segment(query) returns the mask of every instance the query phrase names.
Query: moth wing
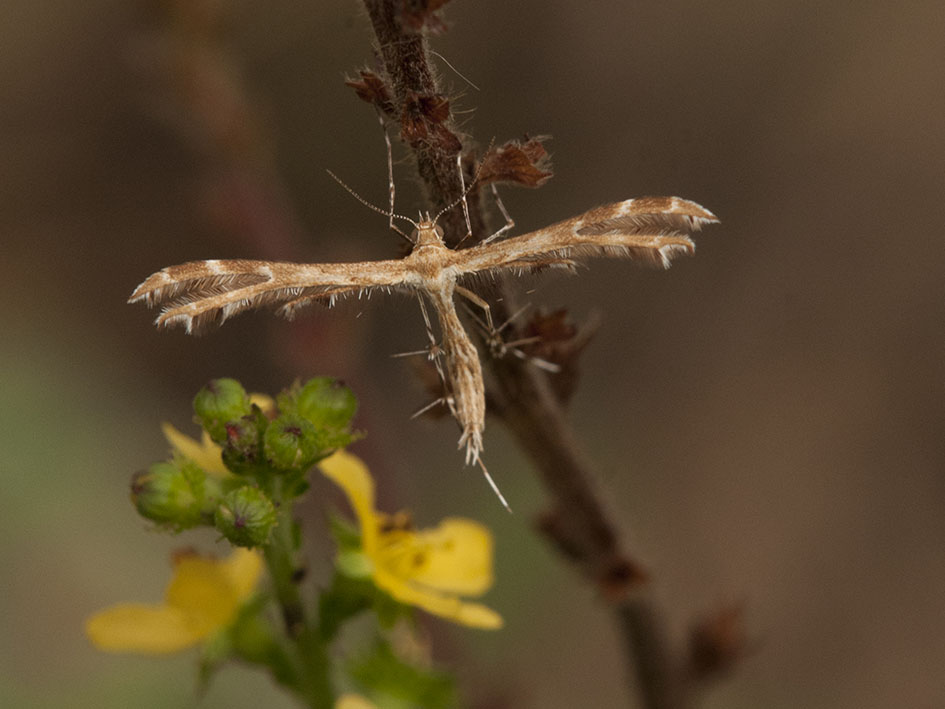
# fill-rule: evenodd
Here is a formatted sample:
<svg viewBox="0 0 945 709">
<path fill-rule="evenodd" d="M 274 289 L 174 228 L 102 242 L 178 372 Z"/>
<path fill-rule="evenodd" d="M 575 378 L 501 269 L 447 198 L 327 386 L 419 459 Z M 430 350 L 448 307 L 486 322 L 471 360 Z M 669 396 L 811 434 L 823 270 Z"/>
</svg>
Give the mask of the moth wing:
<svg viewBox="0 0 945 709">
<path fill-rule="evenodd" d="M 457 275 L 508 270 L 528 271 L 549 267 L 562 267 L 572 269 L 583 259 L 594 257 L 628 258 L 645 264 L 668 268 L 676 256 L 693 253 L 695 246 L 689 235 L 706 224 L 719 222 L 715 215 L 697 203 L 676 197 L 644 197 L 595 208 L 581 215 L 530 233 L 456 252 L 454 267 Z"/>
<path fill-rule="evenodd" d="M 159 306 L 163 309 L 154 323 L 159 327 L 183 325 L 188 333 L 196 333 L 223 322 L 242 311 L 268 306 L 279 306 L 277 312 L 287 318 L 293 317 L 299 308 L 317 301 L 333 304 L 337 298 L 354 293 L 361 295 L 380 288 L 390 290 L 403 284 L 405 271 L 403 262 L 398 260 L 331 264 L 306 264 L 245 260 L 205 260 L 168 267 L 152 275 L 136 288 L 128 302 L 144 302 L 150 307 Z"/>
</svg>

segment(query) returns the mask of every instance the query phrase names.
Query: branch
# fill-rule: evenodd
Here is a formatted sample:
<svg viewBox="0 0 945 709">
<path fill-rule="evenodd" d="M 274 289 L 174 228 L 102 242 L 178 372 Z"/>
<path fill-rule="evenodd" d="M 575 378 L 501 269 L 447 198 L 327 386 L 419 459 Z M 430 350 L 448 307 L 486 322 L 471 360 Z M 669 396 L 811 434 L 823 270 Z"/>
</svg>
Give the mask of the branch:
<svg viewBox="0 0 945 709">
<path fill-rule="evenodd" d="M 492 366 L 499 388 L 495 402 L 503 420 L 532 459 L 551 498 L 553 506 L 540 520 L 540 529 L 561 554 L 573 562 L 611 604 L 629 656 L 628 662 L 648 709 L 670 709 L 684 706 L 679 670 L 666 651 L 664 627 L 645 583 L 646 575 L 624 547 L 617 524 L 597 485 L 597 476 L 567 422 L 562 406 L 549 386 L 545 375 L 521 360 L 512 357 L 492 360 Z M 426 41 L 414 14 L 409 23 L 399 14 L 405 3 L 394 0 L 364 0 L 378 43 L 386 79 L 386 102 L 375 102 L 388 118 L 400 122 L 402 139 L 412 148 L 430 202 L 438 209 L 452 202 L 461 194 L 455 159 L 462 146 L 448 107 L 429 62 Z M 481 238 L 487 234 L 484 210 L 475 190 L 470 193 L 470 214 L 474 236 Z M 499 285 L 502 300 L 491 304 L 499 323 L 513 310 L 513 291 L 505 281 Z M 466 229 L 459 209 L 443 215 L 447 240 L 462 237 Z"/>
</svg>

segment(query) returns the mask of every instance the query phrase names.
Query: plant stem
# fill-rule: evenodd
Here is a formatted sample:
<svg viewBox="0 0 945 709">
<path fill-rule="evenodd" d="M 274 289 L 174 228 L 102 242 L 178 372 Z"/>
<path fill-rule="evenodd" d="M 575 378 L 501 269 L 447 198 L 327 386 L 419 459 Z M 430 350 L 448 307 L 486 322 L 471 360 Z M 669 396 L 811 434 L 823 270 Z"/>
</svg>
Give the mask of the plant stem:
<svg viewBox="0 0 945 709">
<path fill-rule="evenodd" d="M 295 535 L 295 523 L 292 517 L 290 506 L 284 503 L 280 505 L 278 520 L 272 540 L 264 548 L 265 558 L 282 616 L 287 635 L 294 639 L 305 629 L 306 623 L 305 612 L 296 575 L 300 567 L 297 561 L 297 553 Z"/>
<path fill-rule="evenodd" d="M 291 505 L 284 502 L 279 505 L 278 521 L 272 539 L 264 548 L 264 555 L 284 624 L 292 661 L 292 677 L 284 679 L 284 684 L 294 691 L 301 701 L 314 709 L 321 709 L 332 706 L 334 697 L 329 675 L 329 661 L 326 645 L 310 622 L 302 598 L 299 583 L 298 543 Z M 280 499 L 278 488 L 274 498 Z"/>
<path fill-rule="evenodd" d="M 562 406 L 549 388 L 545 374 L 515 358 L 491 359 L 499 390 L 496 408 L 525 451 L 530 455 L 552 500 L 552 508 L 541 518 L 540 529 L 563 556 L 575 563 L 611 604 L 628 656 L 628 673 L 635 677 L 646 709 L 666 709 L 684 706 L 680 693 L 673 690 L 678 678 L 666 649 L 662 622 L 642 583 L 646 575 L 624 547 L 618 526 L 597 485 L 597 477 L 568 424 Z M 423 31 L 409 30 L 398 14 L 405 4 L 397 0 L 364 0 L 377 40 L 394 109 L 387 118 L 405 117 L 409 92 L 425 96 L 442 96 L 429 60 Z M 419 173 L 433 205 L 440 208 L 460 195 L 455 153 L 443 148 L 449 141 L 421 141 L 407 140 L 416 157 Z M 469 196 L 473 236 L 481 238 L 487 235 L 485 214 L 474 190 Z M 448 244 L 466 232 L 459 209 L 442 215 Z M 497 323 L 513 310 L 511 289 L 504 281 L 499 287 L 502 301 L 491 303 Z M 456 132 L 451 116 L 441 123 L 444 129 Z"/>
</svg>

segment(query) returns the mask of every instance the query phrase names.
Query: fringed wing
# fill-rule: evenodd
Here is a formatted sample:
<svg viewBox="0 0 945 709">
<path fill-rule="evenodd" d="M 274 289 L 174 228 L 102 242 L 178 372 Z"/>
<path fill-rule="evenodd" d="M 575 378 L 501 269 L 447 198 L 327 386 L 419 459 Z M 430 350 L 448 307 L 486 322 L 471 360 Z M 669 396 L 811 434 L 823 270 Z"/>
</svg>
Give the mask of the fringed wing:
<svg viewBox="0 0 945 709">
<path fill-rule="evenodd" d="M 505 270 L 533 270 L 548 267 L 574 268 L 580 260 L 592 257 L 610 257 L 627 258 L 657 267 L 668 268 L 672 259 L 679 255 L 694 253 L 695 246 L 688 234 L 718 220 L 712 213 L 696 203 L 676 197 L 643 197 L 596 208 L 579 216 L 524 235 L 455 252 L 453 267 L 456 274 Z"/>
<path fill-rule="evenodd" d="M 183 325 L 189 333 L 195 333 L 216 325 L 243 311 L 266 306 L 279 306 L 277 312 L 287 318 L 292 318 L 299 308 L 318 300 L 332 305 L 337 298 L 356 292 L 359 296 L 379 287 L 388 290 L 402 285 L 405 271 L 403 262 L 398 260 L 331 264 L 306 264 L 245 260 L 205 260 L 168 267 L 154 274 L 137 287 L 129 299 L 131 303 L 143 301 L 150 307 L 159 306 L 163 309 L 154 323 L 159 327 Z"/>
</svg>

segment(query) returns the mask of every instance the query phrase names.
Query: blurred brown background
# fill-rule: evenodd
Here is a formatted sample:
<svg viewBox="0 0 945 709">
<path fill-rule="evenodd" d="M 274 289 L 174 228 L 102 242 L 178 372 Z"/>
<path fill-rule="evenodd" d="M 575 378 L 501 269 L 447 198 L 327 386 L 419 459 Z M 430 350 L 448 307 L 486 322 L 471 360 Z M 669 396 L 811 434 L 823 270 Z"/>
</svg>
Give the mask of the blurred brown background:
<svg viewBox="0 0 945 709">
<path fill-rule="evenodd" d="M 570 415 L 602 471 L 633 548 L 648 563 L 677 643 L 696 614 L 743 602 L 753 647 L 734 675 L 705 693 L 706 707 L 945 707 L 945 408 L 944 404 L 945 17 L 938 2 L 475 2 L 455 0 L 445 10 L 451 29 L 431 45 L 481 88 L 478 92 L 441 64 L 469 130 L 483 144 L 528 134 L 551 134 L 556 177 L 540 191 L 505 190 L 518 234 L 606 202 L 647 194 L 679 194 L 709 206 L 723 221 L 698 237 L 698 255 L 661 274 L 617 262 L 595 262 L 578 277 L 544 276 L 528 283 L 535 304 L 603 315 L 603 326 L 584 359 L 583 380 Z M 469 704 L 526 707 L 628 706 L 617 636 L 603 604 L 537 538 L 529 524 L 544 502 L 531 470 L 496 420 L 486 427 L 486 460 L 517 514 L 506 515 L 476 472 L 461 467 L 452 423 L 407 420 L 425 394 L 405 363 L 388 357 L 424 343 L 417 305 L 405 296 L 350 304 L 289 323 L 251 314 L 202 339 L 153 331 L 149 312 L 123 303 L 135 284 L 159 267 L 195 258 L 272 256 L 324 261 L 390 257 L 399 246 L 381 217 L 361 207 L 326 176 L 329 167 L 374 203 L 387 199 L 383 142 L 374 114 L 341 80 L 372 60 L 368 24 L 356 2 L 225 2 L 218 55 L 167 43 L 204 22 L 194 16 L 171 32 L 153 2 L 7 0 L 0 7 L 0 549 L 3 620 L 0 630 L 0 703 L 4 706 L 196 706 L 194 655 L 155 661 L 98 655 L 80 635 L 84 615 L 117 600 L 157 600 L 168 576 L 167 553 L 183 543 L 212 547 L 213 536 L 171 539 L 148 531 L 127 502 L 127 477 L 166 453 L 157 424 L 166 419 L 189 431 L 190 396 L 212 376 L 236 376 L 253 390 L 274 391 L 298 375 L 329 374 L 346 379 L 361 397 L 359 424 L 370 436 L 355 449 L 371 463 L 388 509 L 408 505 L 422 524 L 456 513 L 485 520 L 497 535 L 497 586 L 486 600 L 507 616 L 508 628 L 495 635 L 434 627 L 438 652 L 457 665 Z M 200 707 L 288 706 L 261 675 L 226 669 Z M 398 204 L 408 214 L 421 205 L 408 165 L 399 165 Z M 245 89 L 254 101 L 256 127 L 247 129 L 238 101 Z M 308 510 L 318 531 L 322 505 L 318 485 Z M 312 549 L 314 565 L 328 564 L 330 546 Z"/>
</svg>

